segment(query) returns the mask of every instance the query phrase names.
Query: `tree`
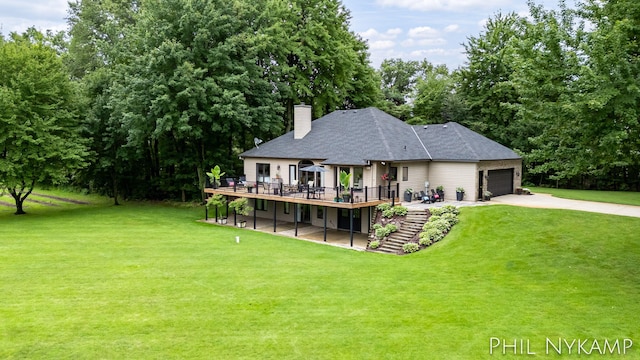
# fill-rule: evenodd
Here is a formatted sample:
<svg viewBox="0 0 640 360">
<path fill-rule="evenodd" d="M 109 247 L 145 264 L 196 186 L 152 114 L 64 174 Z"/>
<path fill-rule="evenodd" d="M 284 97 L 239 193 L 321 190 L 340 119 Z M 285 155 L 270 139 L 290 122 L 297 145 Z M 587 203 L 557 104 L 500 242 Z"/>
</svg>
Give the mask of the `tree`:
<svg viewBox="0 0 640 360">
<path fill-rule="evenodd" d="M 380 105 L 381 109 L 398 118 L 404 121 L 409 120 L 413 115 L 413 101 L 417 92 L 416 86 L 419 80 L 424 78 L 430 73 L 434 71 L 434 66 L 425 60 L 421 62 L 415 61 L 405 61 L 401 59 L 385 59 L 382 63 L 378 74 L 380 78 L 383 98 Z"/>
<path fill-rule="evenodd" d="M 580 117 L 585 120 L 580 126 L 584 136 L 582 143 L 593 167 L 589 173 L 600 183 L 599 187 L 618 189 L 627 189 L 631 186 L 640 192 L 640 92 L 640 17 L 640 3 L 632 0 L 610 0 L 605 2 L 590 0 L 585 2 L 580 12 L 595 28 L 587 35 L 586 44 L 587 54 L 586 59 L 587 65 L 579 80 L 581 91 L 578 101 L 580 108 Z"/>
<path fill-rule="evenodd" d="M 407 121 L 412 124 L 421 124 L 440 123 L 453 120 L 451 114 L 447 112 L 451 111 L 447 105 L 454 95 L 453 90 L 453 80 L 448 71 L 446 65 L 439 65 L 429 69 L 423 77 L 417 80 L 413 110 L 413 118 Z"/>
<path fill-rule="evenodd" d="M 48 39 L 32 27 L 21 35 L 13 33 L 9 39 L 0 41 L 0 187 L 5 188 L 14 198 L 16 206 L 16 214 L 24 214 L 23 203 L 33 190 L 36 184 L 45 182 L 54 184 L 67 182 L 73 175 L 74 171 L 82 167 L 87 154 L 85 146 L 77 130 L 79 124 L 76 112 L 76 91 L 55 49 L 48 43 Z"/>
<path fill-rule="evenodd" d="M 83 135 L 89 140 L 90 155 L 87 167 L 76 177 L 76 185 L 89 186 L 91 190 L 102 192 L 114 197 L 114 205 L 119 205 L 120 192 L 123 188 L 126 196 L 130 196 L 134 193 L 141 193 L 136 189 L 147 189 L 137 185 L 143 183 L 146 166 L 140 153 L 129 147 L 125 147 L 127 135 L 122 126 L 120 120 L 111 116 L 112 110 L 109 106 L 110 92 L 115 79 L 115 67 L 126 60 L 119 57 L 125 54 L 121 49 L 126 45 L 127 34 L 135 24 L 139 7 L 139 0 L 84 0 L 69 2 L 70 8 L 69 22 L 71 39 L 66 63 L 73 77 L 80 80 L 84 108 L 82 120 L 84 131 Z"/>
<path fill-rule="evenodd" d="M 119 121 L 127 136 L 126 146 L 137 150 L 147 161 L 146 173 L 150 189 L 166 196 L 181 194 L 183 200 L 197 190 L 204 201 L 205 169 L 215 163 L 226 169 L 234 168 L 237 149 L 248 132 L 253 137 L 281 130 L 281 110 L 278 102 L 279 96 L 257 59 L 265 58 L 264 39 L 258 26 L 262 3 L 251 4 L 244 1 L 225 1 L 191 2 L 173 0 L 169 1 L 147 1 L 141 9 L 138 21 L 128 34 L 127 46 L 121 48 L 122 54 L 118 57 L 127 60 L 114 69 L 116 78 L 110 89 L 111 122 Z"/>
<path fill-rule="evenodd" d="M 524 26 L 524 34 L 513 42 L 513 62 L 515 70 L 509 79 L 518 93 L 518 103 L 512 105 L 516 118 L 511 127 L 512 131 L 520 134 L 512 141 L 513 146 L 524 152 L 526 168 L 531 174 L 538 174 L 556 181 L 572 179 L 581 174 L 587 172 L 590 167 L 588 157 L 581 145 L 582 120 L 577 105 L 576 97 L 581 91 L 578 84 L 583 66 L 582 52 L 584 32 L 581 23 L 575 18 L 573 10 L 569 9 L 561 2 L 558 10 L 547 11 L 529 2 L 531 20 Z"/>
<path fill-rule="evenodd" d="M 462 124 L 508 147 L 514 147 L 515 143 L 519 136 L 514 119 L 516 111 L 511 105 L 518 103 L 518 94 L 509 78 L 517 69 L 514 65 L 514 43 L 523 33 L 523 27 L 526 22 L 516 14 L 512 13 L 507 15 L 497 14 L 494 18 L 490 18 L 486 25 L 486 31 L 478 37 L 470 37 L 464 47 L 468 57 L 467 66 L 458 70 L 456 80 L 457 86 L 456 90 L 465 100 L 468 105 L 470 117 Z"/>
<path fill-rule="evenodd" d="M 376 83 L 375 73 L 369 63 L 366 42 L 349 30 L 350 13 L 339 0 L 295 0 L 290 2 L 278 1 L 267 1 L 265 9 L 262 13 L 260 31 L 266 44 L 268 55 L 260 60 L 270 81 L 276 85 L 284 108 L 284 124 L 285 132 L 291 130 L 293 123 L 293 113 L 294 105 L 302 102 L 312 105 L 314 117 L 319 117 L 337 109 L 355 107 L 364 107 L 373 105 L 379 99 L 379 88 Z"/>
</svg>

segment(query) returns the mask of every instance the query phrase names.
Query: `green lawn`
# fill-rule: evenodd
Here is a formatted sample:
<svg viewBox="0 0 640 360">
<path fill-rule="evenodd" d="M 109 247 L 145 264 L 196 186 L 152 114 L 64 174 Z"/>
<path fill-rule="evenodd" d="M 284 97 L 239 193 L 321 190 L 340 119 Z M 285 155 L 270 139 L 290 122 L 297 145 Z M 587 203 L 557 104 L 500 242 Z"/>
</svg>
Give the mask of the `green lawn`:
<svg viewBox="0 0 640 360">
<path fill-rule="evenodd" d="M 619 204 L 640 206 L 640 192 L 620 191 L 603 191 L 585 190 L 561 189 L 538 187 L 528 187 L 534 193 L 546 193 L 561 198 L 601 202 L 605 202 Z"/>
<path fill-rule="evenodd" d="M 640 267 L 640 219 L 579 212 L 496 206 L 464 208 L 452 233 L 434 247 L 408 256 L 395 256 L 353 251 L 262 233 L 199 223 L 203 209 L 131 203 L 118 207 L 108 205 L 34 208 L 29 215 L 15 216 L 5 210 L 0 217 L 0 358 L 211 359 L 466 359 L 489 358 L 490 337 L 530 339 L 530 350 L 545 358 L 545 339 L 633 339 L 636 345 L 623 358 L 640 358 Z"/>
</svg>

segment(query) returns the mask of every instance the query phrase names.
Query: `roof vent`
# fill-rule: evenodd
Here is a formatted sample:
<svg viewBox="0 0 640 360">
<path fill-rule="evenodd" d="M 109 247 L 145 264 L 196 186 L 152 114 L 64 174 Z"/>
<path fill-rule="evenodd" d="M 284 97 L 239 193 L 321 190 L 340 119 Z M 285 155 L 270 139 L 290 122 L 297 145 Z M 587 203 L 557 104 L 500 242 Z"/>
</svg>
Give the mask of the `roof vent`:
<svg viewBox="0 0 640 360">
<path fill-rule="evenodd" d="M 429 126 L 425 125 L 424 124 L 423 129 L 427 129 L 428 127 Z"/>
<path fill-rule="evenodd" d="M 359 111 L 357 110 L 352 111 L 355 113 L 356 113 Z"/>
<path fill-rule="evenodd" d="M 443 128 L 447 128 L 447 127 L 446 123 L 444 126 L 443 124 Z"/>
</svg>

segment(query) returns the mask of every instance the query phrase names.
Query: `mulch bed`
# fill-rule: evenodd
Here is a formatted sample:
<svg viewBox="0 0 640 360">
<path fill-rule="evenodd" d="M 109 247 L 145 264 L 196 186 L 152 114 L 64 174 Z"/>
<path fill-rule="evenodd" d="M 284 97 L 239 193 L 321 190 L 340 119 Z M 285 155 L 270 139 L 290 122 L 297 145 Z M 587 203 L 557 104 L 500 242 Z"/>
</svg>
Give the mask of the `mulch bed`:
<svg viewBox="0 0 640 360">
<path fill-rule="evenodd" d="M 41 197 L 48 198 L 60 201 L 76 204 L 84 205 L 88 205 L 91 203 L 84 201 L 71 199 L 48 195 L 37 193 L 31 193 L 34 195 Z M 40 202 L 35 200 L 31 200 L 31 201 L 42 204 L 47 204 L 49 203 Z M 29 200 L 28 197 L 27 200 Z M 55 204 L 50 204 L 53 205 Z"/>
</svg>

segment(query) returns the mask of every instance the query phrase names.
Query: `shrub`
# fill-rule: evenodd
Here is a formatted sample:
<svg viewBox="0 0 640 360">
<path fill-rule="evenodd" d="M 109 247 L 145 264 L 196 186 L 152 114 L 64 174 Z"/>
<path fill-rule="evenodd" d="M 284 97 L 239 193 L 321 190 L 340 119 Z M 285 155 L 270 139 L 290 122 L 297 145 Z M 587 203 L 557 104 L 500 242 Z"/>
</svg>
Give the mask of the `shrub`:
<svg viewBox="0 0 640 360">
<path fill-rule="evenodd" d="M 377 239 L 382 239 L 388 235 L 386 227 L 382 227 L 375 230 L 375 235 Z"/>
<path fill-rule="evenodd" d="M 388 236 L 393 232 L 397 231 L 397 226 L 393 224 L 387 224 L 387 225 L 383 227 L 381 226 L 376 229 L 375 230 L 375 234 L 377 239 L 382 239 Z"/>
<path fill-rule="evenodd" d="M 377 205 L 377 210 L 384 212 L 384 211 L 389 209 L 391 208 L 391 204 L 387 203 L 385 203 Z"/>
<path fill-rule="evenodd" d="M 456 206 L 452 205 L 446 205 L 441 208 L 444 209 L 445 212 L 454 214 L 455 215 L 459 215 L 459 210 Z"/>
<path fill-rule="evenodd" d="M 420 244 L 423 245 L 429 245 L 427 244 L 423 244 L 423 239 L 430 244 L 441 240 L 445 235 L 443 232 L 436 228 L 431 228 L 427 230 L 420 233 Z"/>
<path fill-rule="evenodd" d="M 412 253 L 418 251 L 420 247 L 419 246 L 417 243 L 410 242 L 405 244 L 404 244 L 402 248 L 405 253 Z"/>
<path fill-rule="evenodd" d="M 443 219 L 440 219 L 434 222 L 430 222 L 432 227 L 438 229 L 444 233 L 444 232 L 448 232 L 450 230 L 451 226 L 448 221 Z"/>
<path fill-rule="evenodd" d="M 375 223 L 372 227 L 373 230 L 375 231 L 383 227 L 381 224 L 377 223 Z"/>
<path fill-rule="evenodd" d="M 390 218 L 394 216 L 394 210 L 391 208 L 388 209 L 383 211 L 382 214 L 383 217 Z"/>
<path fill-rule="evenodd" d="M 447 221 L 451 226 L 451 227 L 459 222 L 458 217 L 453 213 L 445 213 L 440 216 L 440 219 Z"/>
<path fill-rule="evenodd" d="M 451 226 L 447 220 L 441 219 L 439 219 L 435 221 L 430 221 L 426 223 L 423 227 L 423 231 L 426 231 L 433 228 L 437 229 L 442 232 L 446 232 L 450 230 Z"/>
<path fill-rule="evenodd" d="M 451 213 L 455 215 L 459 215 L 459 210 L 456 206 L 452 205 L 444 205 L 446 206 L 430 208 L 429 211 L 432 217 L 433 216 L 439 216 L 446 213 Z"/>
<path fill-rule="evenodd" d="M 396 206 L 393 208 L 395 216 L 405 216 L 408 212 L 408 208 L 403 206 Z"/>
<path fill-rule="evenodd" d="M 424 246 L 428 246 L 433 242 L 427 235 L 426 237 L 426 232 L 421 232 L 420 234 L 419 243 L 420 245 Z"/>
<path fill-rule="evenodd" d="M 371 249 L 375 249 L 379 247 L 380 246 L 380 242 L 379 240 L 375 240 L 370 242 L 369 246 Z"/>
</svg>

